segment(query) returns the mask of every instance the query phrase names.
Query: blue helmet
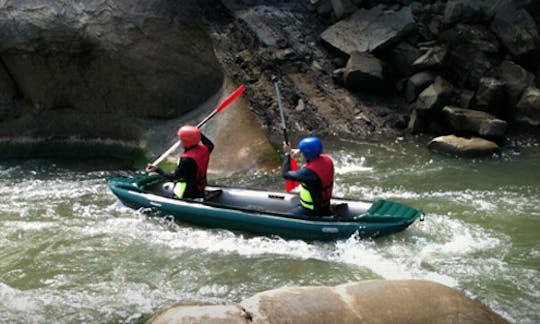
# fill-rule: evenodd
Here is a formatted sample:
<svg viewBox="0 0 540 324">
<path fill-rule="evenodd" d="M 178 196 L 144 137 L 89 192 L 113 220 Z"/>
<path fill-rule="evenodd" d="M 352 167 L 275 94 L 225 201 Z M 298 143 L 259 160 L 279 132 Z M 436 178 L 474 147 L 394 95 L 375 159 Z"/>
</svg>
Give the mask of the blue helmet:
<svg viewBox="0 0 540 324">
<path fill-rule="evenodd" d="M 299 142 L 298 147 L 306 159 L 310 160 L 316 157 L 322 153 L 323 152 L 323 148 L 322 143 L 318 138 L 314 137 L 306 137 Z"/>
</svg>

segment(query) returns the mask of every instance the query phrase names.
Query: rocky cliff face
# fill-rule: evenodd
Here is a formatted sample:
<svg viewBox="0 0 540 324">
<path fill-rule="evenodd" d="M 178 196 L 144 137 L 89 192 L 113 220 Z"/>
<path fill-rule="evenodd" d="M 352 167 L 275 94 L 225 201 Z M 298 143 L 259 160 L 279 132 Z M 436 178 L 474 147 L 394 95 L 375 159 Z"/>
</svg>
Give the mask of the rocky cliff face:
<svg viewBox="0 0 540 324">
<path fill-rule="evenodd" d="M 205 0 L 207 8 L 205 13 L 220 59 L 226 72 L 232 78 L 248 84 L 246 91 L 253 111 L 266 134 L 277 143 L 281 142 L 279 125 L 280 119 L 272 77 L 279 79 L 285 113 L 294 142 L 300 137 L 309 134 L 326 136 L 330 135 L 361 138 L 393 134 L 406 127 L 406 106 L 401 98 L 396 96 L 393 89 L 382 89 L 382 95 L 374 96 L 368 91 L 351 91 L 343 86 L 343 82 L 336 79 L 334 70 L 347 62 L 347 56 L 328 47 L 321 39 L 321 33 L 333 23 L 325 14 L 321 15 L 309 1 L 249 1 L 235 0 L 217 1 Z"/>
<path fill-rule="evenodd" d="M 304 1 L 265 0 L 139 1 L 26 1 L 0 1 L 0 137 L 25 136 L 140 139 L 141 127 L 128 118 L 175 118 L 194 108 L 217 91 L 222 84 L 223 73 L 236 84 L 246 83 L 246 97 L 262 129 L 278 144 L 280 121 L 272 77 L 280 81 L 286 115 L 293 140 L 308 134 L 366 138 L 407 132 L 439 135 L 478 136 L 500 143 L 510 126 L 525 125 L 538 129 L 539 119 L 540 6 L 537 1 L 433 0 L 411 1 L 332 0 Z M 498 133 L 481 134 L 484 122 L 475 111 L 485 111 L 489 120 L 496 119 Z M 455 119 L 463 120 L 467 127 L 456 127 Z"/>
<path fill-rule="evenodd" d="M 479 136 L 501 144 L 509 127 L 538 127 L 538 76 L 540 57 L 540 38 L 538 30 L 540 6 L 537 1 L 432 0 L 412 1 L 391 1 L 320 0 L 307 2 L 226 0 L 220 1 L 206 1 L 230 16 L 228 20 L 222 15 L 207 15 L 228 74 L 250 83 L 252 107 L 264 128 L 270 133 L 278 128 L 279 121 L 270 78 L 276 74 L 284 86 L 286 112 L 291 121 L 291 128 L 298 133 L 368 137 L 378 134 L 394 134 L 398 130 L 439 135 L 454 134 L 465 137 Z M 500 120 L 499 133 L 482 134 L 483 121 L 475 111 L 483 111 L 485 118 Z M 456 127 L 451 114 L 444 113 L 446 107 L 457 107 L 468 128 Z"/>
<path fill-rule="evenodd" d="M 0 1 L 0 124 L 0 137 L 28 136 L 136 139 L 138 130 L 120 131 L 122 124 L 130 118 L 174 118 L 194 108 L 220 90 L 223 76 L 205 27 L 199 15 L 197 1 L 169 1 L 165 0 L 137 1 L 99 0 L 91 1 Z"/>
</svg>

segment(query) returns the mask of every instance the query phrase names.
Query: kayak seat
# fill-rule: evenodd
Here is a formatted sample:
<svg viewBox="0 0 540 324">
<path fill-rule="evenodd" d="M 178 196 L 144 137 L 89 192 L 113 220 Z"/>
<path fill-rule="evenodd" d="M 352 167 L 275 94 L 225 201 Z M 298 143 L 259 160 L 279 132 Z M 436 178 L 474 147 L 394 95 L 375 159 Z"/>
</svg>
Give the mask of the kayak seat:
<svg viewBox="0 0 540 324">
<path fill-rule="evenodd" d="M 335 218 L 339 218 L 345 216 L 345 212 L 346 213 L 348 208 L 348 204 L 346 203 L 341 203 L 337 204 L 332 204 L 330 207 L 331 213 Z"/>
<path fill-rule="evenodd" d="M 215 190 L 205 190 L 205 195 L 204 200 L 207 201 L 212 201 L 219 197 L 222 193 L 223 191 L 222 189 L 219 189 Z"/>
</svg>

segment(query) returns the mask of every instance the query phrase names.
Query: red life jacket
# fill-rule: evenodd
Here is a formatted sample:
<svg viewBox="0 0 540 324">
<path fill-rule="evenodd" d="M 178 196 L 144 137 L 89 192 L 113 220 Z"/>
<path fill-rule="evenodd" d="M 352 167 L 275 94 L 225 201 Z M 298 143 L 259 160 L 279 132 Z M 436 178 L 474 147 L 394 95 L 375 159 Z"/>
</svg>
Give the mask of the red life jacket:
<svg viewBox="0 0 540 324">
<path fill-rule="evenodd" d="M 209 161 L 210 153 L 209 149 L 205 145 L 199 144 L 195 146 L 190 148 L 183 153 L 179 158 L 191 158 L 196 162 L 197 166 L 196 183 L 197 189 L 202 191 L 207 185 L 207 180 L 206 175 Z"/>
<path fill-rule="evenodd" d="M 330 204 L 330 200 L 332 196 L 333 185 L 334 171 L 334 166 L 332 161 L 328 155 L 324 154 L 320 154 L 320 156 L 308 162 L 304 167 L 309 169 L 315 172 L 319 177 L 321 181 L 322 186 L 321 195 L 322 193 L 321 202 L 321 207 L 328 207 Z"/>
</svg>

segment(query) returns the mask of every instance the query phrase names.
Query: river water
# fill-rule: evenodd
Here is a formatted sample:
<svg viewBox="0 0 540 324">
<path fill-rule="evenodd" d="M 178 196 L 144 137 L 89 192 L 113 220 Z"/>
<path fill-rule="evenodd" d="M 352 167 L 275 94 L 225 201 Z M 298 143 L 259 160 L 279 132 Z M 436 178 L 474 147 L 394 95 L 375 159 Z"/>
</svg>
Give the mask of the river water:
<svg viewBox="0 0 540 324">
<path fill-rule="evenodd" d="M 428 279 L 456 288 L 479 300 L 512 322 L 540 323 L 540 145 L 532 140 L 517 141 L 491 160 L 461 160 L 433 154 L 414 141 L 398 139 L 389 143 L 335 142 L 326 150 L 335 160 L 337 169 L 335 195 L 357 198 L 390 198 L 426 210 L 426 220 L 414 224 L 402 233 L 374 240 L 343 240 L 331 243 L 290 241 L 168 223 L 122 206 L 107 188 L 106 179 L 119 173 L 128 174 L 119 166 L 105 161 L 59 161 L 33 160 L 0 162 L 0 323 L 137 322 L 160 307 L 179 302 L 183 304 L 218 304 L 235 303 L 258 292 L 283 286 L 334 285 L 367 279 Z M 256 172 L 233 178 L 212 178 L 212 183 L 281 189 L 278 169 L 271 172 Z"/>
</svg>

